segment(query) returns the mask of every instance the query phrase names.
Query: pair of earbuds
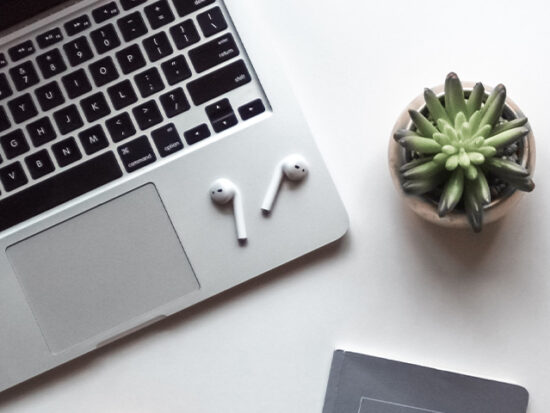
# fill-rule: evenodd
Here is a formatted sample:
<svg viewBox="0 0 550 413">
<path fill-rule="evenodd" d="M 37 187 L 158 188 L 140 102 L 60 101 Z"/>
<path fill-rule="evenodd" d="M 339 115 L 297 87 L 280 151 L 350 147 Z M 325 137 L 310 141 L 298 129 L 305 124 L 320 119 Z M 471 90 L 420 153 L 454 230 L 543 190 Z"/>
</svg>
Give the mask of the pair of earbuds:
<svg viewBox="0 0 550 413">
<path fill-rule="evenodd" d="M 303 180 L 307 176 L 309 168 L 307 162 L 302 156 L 294 154 L 286 157 L 277 166 L 261 207 L 262 211 L 266 214 L 271 213 L 281 185 L 284 179 L 296 182 Z M 213 202 L 219 205 L 226 205 L 232 202 L 233 206 L 238 241 L 245 241 L 247 237 L 243 206 L 240 192 L 235 184 L 228 179 L 222 178 L 212 183 L 210 190 L 210 195 Z"/>
</svg>

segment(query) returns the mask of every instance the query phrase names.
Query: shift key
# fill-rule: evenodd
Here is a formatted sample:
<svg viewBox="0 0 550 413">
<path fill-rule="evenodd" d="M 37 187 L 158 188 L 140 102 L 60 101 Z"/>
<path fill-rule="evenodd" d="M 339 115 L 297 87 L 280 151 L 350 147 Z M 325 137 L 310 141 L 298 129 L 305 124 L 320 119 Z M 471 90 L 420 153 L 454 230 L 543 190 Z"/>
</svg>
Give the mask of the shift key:
<svg viewBox="0 0 550 413">
<path fill-rule="evenodd" d="M 195 105 L 200 105 L 211 100 L 251 82 L 251 76 L 243 60 L 239 60 L 192 82 L 187 85 L 189 93 Z"/>
</svg>

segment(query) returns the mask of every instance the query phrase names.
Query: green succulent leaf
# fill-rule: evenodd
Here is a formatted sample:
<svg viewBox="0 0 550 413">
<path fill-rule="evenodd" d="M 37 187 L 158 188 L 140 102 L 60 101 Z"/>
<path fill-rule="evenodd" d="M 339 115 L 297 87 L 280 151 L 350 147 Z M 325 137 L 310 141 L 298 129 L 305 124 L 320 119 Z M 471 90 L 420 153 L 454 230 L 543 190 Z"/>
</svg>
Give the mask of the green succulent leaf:
<svg viewBox="0 0 550 413">
<path fill-rule="evenodd" d="M 481 109 L 483 98 L 485 93 L 485 89 L 482 83 L 477 83 L 474 87 L 470 95 L 466 105 L 466 110 L 468 118 L 471 118 L 473 114 L 477 111 Z"/>
<path fill-rule="evenodd" d="M 440 217 L 444 217 L 456 207 L 462 196 L 464 188 L 464 172 L 462 168 L 457 168 L 452 174 L 446 184 L 438 206 L 438 213 Z"/>
<path fill-rule="evenodd" d="M 394 135 L 394 140 L 398 142 L 402 139 L 409 136 L 420 136 L 415 132 L 408 129 L 399 129 Z"/>
<path fill-rule="evenodd" d="M 506 121 L 496 125 L 492 132 L 492 135 L 495 135 L 511 129 L 517 128 L 525 126 L 528 122 L 528 118 L 523 117 L 525 118 L 521 118 L 515 119 L 511 121 Z"/>
<path fill-rule="evenodd" d="M 535 184 L 531 178 L 527 177 L 523 178 L 503 177 L 501 179 L 509 184 L 514 187 L 524 192 L 532 192 L 535 188 Z"/>
<path fill-rule="evenodd" d="M 443 182 L 446 178 L 446 174 L 440 174 L 425 179 L 407 180 L 403 182 L 402 186 L 404 191 L 409 194 L 414 195 L 421 195 L 429 192 L 433 190 Z"/>
<path fill-rule="evenodd" d="M 451 144 L 451 140 L 445 134 L 437 132 L 433 135 L 433 139 L 442 146 L 449 145 Z"/>
<path fill-rule="evenodd" d="M 402 146 L 411 151 L 417 152 L 423 154 L 436 154 L 441 152 L 442 147 L 433 139 L 416 136 L 409 136 L 402 138 L 399 142 Z"/>
<path fill-rule="evenodd" d="M 472 134 L 475 134 L 478 130 L 481 122 L 482 114 L 480 110 L 478 110 L 471 116 L 469 121 L 470 127 L 472 131 Z"/>
<path fill-rule="evenodd" d="M 459 159 L 458 155 L 453 155 L 449 157 L 446 162 L 445 167 L 448 171 L 453 171 L 457 168 L 459 163 Z"/>
<path fill-rule="evenodd" d="M 448 155 L 452 155 L 457 153 L 458 151 L 456 147 L 452 145 L 446 145 L 442 147 L 442 152 Z"/>
<path fill-rule="evenodd" d="M 509 129 L 504 131 L 485 140 L 486 145 L 495 147 L 498 150 L 506 147 L 512 144 L 526 136 L 529 132 L 529 129 L 525 127 L 517 127 L 519 128 Z"/>
<path fill-rule="evenodd" d="M 424 94 L 425 101 L 429 111 L 433 119 L 443 119 L 450 123 L 451 120 L 445 109 L 441 103 L 440 99 L 437 96 L 431 89 L 426 88 Z"/>
<path fill-rule="evenodd" d="M 413 160 L 405 164 L 400 167 L 400 172 L 404 172 L 417 166 L 421 165 L 430 161 L 431 159 L 428 157 L 423 157 L 425 158 L 421 158 Z"/>
<path fill-rule="evenodd" d="M 421 135 L 425 137 L 432 138 L 434 134 L 438 132 L 434 125 L 422 114 L 415 110 L 409 110 L 409 114 L 419 133 Z"/>
<path fill-rule="evenodd" d="M 481 231 L 483 222 L 483 203 L 477 196 L 475 186 L 475 182 L 467 181 L 465 185 L 463 197 L 464 197 L 464 201 L 465 211 L 471 226 L 477 234 Z"/>
<path fill-rule="evenodd" d="M 468 168 L 465 169 L 465 175 L 468 180 L 472 181 L 477 179 L 478 175 L 478 168 L 475 166 L 471 164 L 470 164 Z"/>
<path fill-rule="evenodd" d="M 464 93 L 461 81 L 455 73 L 450 73 L 447 77 L 445 84 L 445 107 L 451 119 L 451 120 L 455 120 L 456 116 L 460 113 L 467 114 L 466 103 L 464 97 Z"/>
<path fill-rule="evenodd" d="M 491 130 L 500 118 L 505 104 L 506 96 L 506 91 L 503 85 L 501 89 L 497 87 L 482 110 L 482 117 L 480 127 L 489 126 Z M 490 100 L 493 95 L 495 95 L 494 99 Z"/>
<path fill-rule="evenodd" d="M 402 174 L 405 179 L 425 179 L 436 175 L 443 170 L 443 166 L 432 160 L 428 162 L 410 169 L 406 171 Z"/>
<path fill-rule="evenodd" d="M 475 151 L 481 154 L 486 158 L 490 158 L 494 157 L 497 153 L 497 151 L 494 147 L 490 146 L 483 146 Z"/>
<path fill-rule="evenodd" d="M 458 160 L 459 164 L 462 168 L 468 168 L 470 165 L 471 164 L 470 159 L 467 153 L 462 149 L 459 154 L 458 156 Z"/>
<path fill-rule="evenodd" d="M 473 186 L 474 191 L 475 189 L 476 196 L 484 205 L 491 203 L 491 197 L 490 188 L 486 177 L 483 171 L 479 170 L 478 176 L 476 180 L 474 181 Z"/>
<path fill-rule="evenodd" d="M 485 156 L 482 154 L 478 152 L 469 152 L 468 155 L 472 164 L 477 165 L 482 165 L 485 161 Z"/>
<path fill-rule="evenodd" d="M 444 153 L 439 153 L 433 157 L 433 161 L 438 163 L 441 164 L 445 164 L 449 156 L 450 155 L 448 155 Z"/>
<path fill-rule="evenodd" d="M 491 130 L 491 126 L 490 125 L 486 125 L 484 126 L 479 128 L 475 135 L 474 135 L 473 139 L 477 139 L 478 137 L 482 137 L 484 138 L 489 135 L 489 134 Z"/>
<path fill-rule="evenodd" d="M 507 177 L 516 178 L 524 178 L 529 176 L 529 171 L 522 166 L 514 162 L 504 159 L 491 158 L 486 161 L 485 166 L 490 172 L 499 177 L 503 179 Z"/>
</svg>

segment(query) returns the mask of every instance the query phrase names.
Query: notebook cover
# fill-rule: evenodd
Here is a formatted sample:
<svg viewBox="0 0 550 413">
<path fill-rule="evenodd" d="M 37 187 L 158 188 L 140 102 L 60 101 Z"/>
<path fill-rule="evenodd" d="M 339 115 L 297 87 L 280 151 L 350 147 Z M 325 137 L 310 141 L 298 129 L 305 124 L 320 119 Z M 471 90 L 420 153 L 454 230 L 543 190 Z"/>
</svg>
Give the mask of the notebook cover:
<svg viewBox="0 0 550 413">
<path fill-rule="evenodd" d="M 529 396 L 527 390 L 520 386 L 443 371 L 431 368 L 338 350 L 334 354 L 323 413 L 526 413 Z"/>
</svg>

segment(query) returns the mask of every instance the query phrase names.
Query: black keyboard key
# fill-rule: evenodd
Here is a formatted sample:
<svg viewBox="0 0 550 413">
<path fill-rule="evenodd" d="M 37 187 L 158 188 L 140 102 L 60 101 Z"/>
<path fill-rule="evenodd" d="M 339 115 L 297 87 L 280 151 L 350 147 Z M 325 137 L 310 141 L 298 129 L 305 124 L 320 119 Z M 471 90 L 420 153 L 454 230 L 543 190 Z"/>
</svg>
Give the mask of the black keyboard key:
<svg viewBox="0 0 550 413">
<path fill-rule="evenodd" d="M 30 150 L 28 143 L 21 129 L 17 129 L 4 136 L 0 137 L 0 143 L 3 149 L 7 159 L 12 159 Z"/>
<path fill-rule="evenodd" d="M 152 163 L 157 159 L 148 140 L 144 135 L 130 142 L 118 147 L 118 152 L 126 170 L 129 173 L 133 172 Z"/>
<path fill-rule="evenodd" d="M 161 67 L 164 73 L 169 84 L 173 85 L 191 77 L 192 74 L 184 56 L 183 55 L 179 55 L 174 58 L 162 63 Z"/>
<path fill-rule="evenodd" d="M 106 57 L 96 62 L 89 65 L 89 69 L 92 75 L 94 82 L 97 87 L 100 87 L 117 79 L 118 79 L 119 75 L 116 69 L 111 57 Z"/>
<path fill-rule="evenodd" d="M 11 127 L 11 123 L 8 118 L 7 114 L 4 108 L 0 106 L 0 132 L 4 131 L 10 128 Z"/>
<path fill-rule="evenodd" d="M 134 108 L 132 111 L 140 129 L 143 130 L 147 129 L 162 122 L 163 119 L 159 109 L 155 101 L 152 100 L 145 103 Z"/>
<path fill-rule="evenodd" d="M 206 12 L 202 13 L 197 16 L 197 19 L 203 33 L 206 37 L 210 37 L 224 30 L 228 27 L 227 23 L 220 8 L 216 7 Z"/>
<path fill-rule="evenodd" d="M 61 134 L 64 135 L 69 133 L 83 126 L 83 121 L 75 105 L 71 105 L 53 113 L 53 116 Z"/>
<path fill-rule="evenodd" d="M 123 113 L 119 115 L 106 121 L 107 129 L 112 140 L 116 143 L 126 139 L 136 134 L 136 130 L 130 117 L 128 113 Z"/>
<path fill-rule="evenodd" d="M 93 57 L 93 53 L 88 42 L 86 38 L 82 36 L 70 42 L 66 43 L 63 47 L 68 59 L 71 66 L 76 66 L 85 62 L 89 60 Z"/>
<path fill-rule="evenodd" d="M 170 155 L 183 149 L 184 146 L 173 123 L 171 123 L 152 132 L 151 135 L 159 153 L 163 157 Z"/>
<path fill-rule="evenodd" d="M 97 8 L 92 11 L 92 16 L 95 22 L 99 24 L 105 21 L 118 15 L 119 11 L 117 4 L 114 2 L 112 2 Z"/>
<path fill-rule="evenodd" d="M 9 70 L 11 76 L 17 90 L 20 91 L 35 85 L 39 82 L 39 78 L 37 73 L 33 65 L 30 61 L 24 63 Z"/>
<path fill-rule="evenodd" d="M 92 25 L 87 15 L 82 15 L 64 24 L 65 29 L 68 35 L 72 36 L 83 31 L 87 29 Z"/>
<path fill-rule="evenodd" d="M 160 27 L 173 21 L 175 18 L 166 0 L 160 0 L 148 6 L 144 9 L 146 16 L 152 28 L 156 29 Z"/>
<path fill-rule="evenodd" d="M 212 121 L 212 126 L 215 132 L 219 133 L 228 129 L 238 124 L 238 120 L 234 113 L 231 114 L 221 119 L 214 121 Z"/>
<path fill-rule="evenodd" d="M 22 167 L 19 162 L 16 162 L 1 169 L 0 170 L 0 178 L 7 192 L 10 192 L 28 183 L 28 180 Z"/>
<path fill-rule="evenodd" d="M 2 100 L 12 95 L 14 93 L 13 92 L 8 82 L 7 78 L 4 74 L 0 73 L 0 100 Z"/>
<path fill-rule="evenodd" d="M 107 102 L 102 92 L 98 92 L 82 100 L 81 100 L 80 104 L 86 117 L 87 121 L 91 123 L 96 121 L 110 114 L 111 111 Z"/>
<path fill-rule="evenodd" d="M 198 74 L 211 68 L 219 65 L 238 56 L 240 53 L 238 48 L 231 33 L 218 38 L 192 50 L 189 53 L 190 59 Z"/>
<path fill-rule="evenodd" d="M 7 60 L 4 54 L 5 53 L 0 53 L 0 68 L 5 68 L 3 67 L 7 66 Z"/>
<path fill-rule="evenodd" d="M 53 145 L 52 146 L 52 150 L 57 161 L 59 166 L 63 167 L 75 162 L 81 159 L 82 155 L 78 146 L 75 139 L 71 137 Z"/>
<path fill-rule="evenodd" d="M 174 4 L 179 15 L 181 17 L 185 16 L 194 12 L 198 10 L 215 2 L 215 0 L 173 0 Z"/>
<path fill-rule="evenodd" d="M 108 88 L 108 92 L 111 102 L 116 110 L 118 110 L 137 102 L 138 98 L 129 80 L 125 80 L 117 84 Z"/>
<path fill-rule="evenodd" d="M 55 131 L 49 118 L 45 117 L 26 125 L 27 131 L 29 135 L 34 146 L 37 147 L 42 145 L 53 140 L 57 137 Z"/>
<path fill-rule="evenodd" d="M 201 141 L 211 136 L 210 130 L 206 124 L 203 124 L 199 126 L 185 132 L 184 135 L 185 139 L 190 146 Z"/>
<path fill-rule="evenodd" d="M 207 115 L 212 123 L 234 113 L 231 105 L 228 99 L 224 99 L 215 103 L 210 105 L 205 108 Z"/>
<path fill-rule="evenodd" d="M 245 121 L 251 118 L 259 115 L 265 112 L 266 109 L 264 104 L 261 99 L 258 99 L 240 107 L 239 111 L 241 118 Z"/>
<path fill-rule="evenodd" d="M 36 40 L 39 46 L 39 47 L 43 49 L 62 41 L 63 40 L 63 36 L 59 28 L 54 28 L 37 36 Z"/>
<path fill-rule="evenodd" d="M 122 176 L 122 172 L 113 153 L 108 152 L 23 190 L 12 196 L 0 201 L 0 231 L 4 230 L 38 215 L 77 197 L 104 185 Z"/>
<path fill-rule="evenodd" d="M 186 111 L 190 109 L 190 105 L 188 101 L 182 88 L 178 88 L 174 90 L 161 96 L 160 99 L 161 104 L 168 118 L 171 118 Z"/>
<path fill-rule="evenodd" d="M 109 143 L 101 125 L 97 125 L 84 131 L 79 134 L 79 138 L 84 149 L 86 154 L 90 155 L 95 153 L 107 147 Z"/>
<path fill-rule="evenodd" d="M 192 45 L 200 40 L 199 34 L 192 20 L 189 19 L 174 26 L 170 28 L 170 32 L 173 39 L 175 43 L 177 48 L 181 50 Z"/>
<path fill-rule="evenodd" d="M 39 114 L 30 94 L 26 94 L 18 97 L 8 102 L 8 106 L 16 123 L 21 123 L 26 121 Z"/>
<path fill-rule="evenodd" d="M 25 162 L 31 175 L 32 179 L 38 179 L 54 171 L 55 169 L 54 165 L 50 156 L 47 151 L 44 149 L 29 156 L 25 158 Z"/>
<path fill-rule="evenodd" d="M 124 10 L 128 10 L 132 8 L 136 7 L 146 2 L 148 0 L 120 0 L 121 5 Z"/>
<path fill-rule="evenodd" d="M 65 101 L 65 99 L 57 83 L 58 82 L 52 82 L 36 89 L 35 94 L 40 106 L 43 111 L 47 111 L 55 107 L 62 105 Z"/>
<path fill-rule="evenodd" d="M 28 56 L 29 56 L 35 52 L 35 48 L 33 43 L 30 39 L 24 42 L 9 49 L 8 53 L 12 61 L 16 62 Z"/>
<path fill-rule="evenodd" d="M 135 81 L 141 94 L 144 98 L 156 93 L 164 89 L 164 84 L 160 75 L 156 68 L 152 68 L 135 76 Z"/>
<path fill-rule="evenodd" d="M 146 62 L 144 57 L 138 45 L 134 44 L 116 53 L 116 57 L 121 68 L 123 73 L 127 74 L 137 70 L 145 66 Z"/>
<path fill-rule="evenodd" d="M 145 49 L 150 61 L 153 62 L 157 61 L 172 54 L 173 49 L 167 36 L 163 31 L 148 38 L 143 41 L 143 45 Z"/>
<path fill-rule="evenodd" d="M 188 84 L 188 89 L 195 105 L 200 105 L 248 83 L 252 80 L 244 61 L 240 60 L 211 73 Z"/>
<path fill-rule="evenodd" d="M 102 54 L 107 52 L 121 45 L 121 43 L 113 25 L 109 24 L 89 33 L 91 38 L 94 45 L 98 54 Z"/>
<path fill-rule="evenodd" d="M 143 19 L 139 12 L 135 12 L 117 20 L 117 24 L 122 34 L 124 40 L 127 42 L 134 40 L 147 33 L 147 28 Z"/>
<path fill-rule="evenodd" d="M 65 63 L 59 50 L 58 49 L 54 49 L 37 57 L 37 62 L 40 69 L 45 79 L 48 79 L 61 73 L 65 71 L 67 67 Z"/>
<path fill-rule="evenodd" d="M 62 81 L 68 96 L 72 99 L 76 98 L 85 94 L 92 90 L 92 86 L 83 68 L 72 73 L 63 77 Z"/>
</svg>

